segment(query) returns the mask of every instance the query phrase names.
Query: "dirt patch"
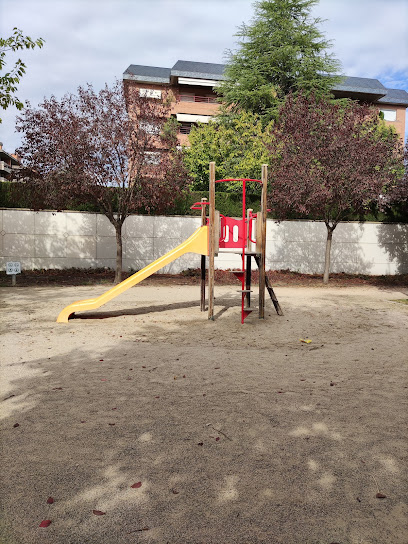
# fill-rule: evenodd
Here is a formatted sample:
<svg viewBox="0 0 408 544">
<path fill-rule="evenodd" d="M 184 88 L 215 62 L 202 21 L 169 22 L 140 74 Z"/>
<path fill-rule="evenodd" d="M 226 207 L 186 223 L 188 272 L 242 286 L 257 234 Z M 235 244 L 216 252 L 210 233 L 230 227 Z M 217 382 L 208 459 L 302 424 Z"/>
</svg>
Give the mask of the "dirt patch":
<svg viewBox="0 0 408 544">
<path fill-rule="evenodd" d="M 372 287 L 277 287 L 275 291 L 285 315 L 278 317 L 268 299 L 266 320 L 259 320 L 255 310 L 241 326 L 238 286 L 216 286 L 215 322 L 199 311 L 199 286 L 139 284 L 97 311 L 85 313 L 65 325 L 54 322 L 60 310 L 74 300 L 98 296 L 107 286 L 1 288 L 3 308 L 2 363 L 1 371 L 2 457 L 1 487 L 3 516 L 0 541 L 9 544 L 128 544 L 132 542 L 184 544 L 238 543 L 349 544 L 406 544 L 407 524 L 407 437 L 407 397 L 408 307 L 393 301 L 403 298 L 402 290 Z M 48 527 L 39 527 L 44 519 L 52 521 Z"/>
</svg>

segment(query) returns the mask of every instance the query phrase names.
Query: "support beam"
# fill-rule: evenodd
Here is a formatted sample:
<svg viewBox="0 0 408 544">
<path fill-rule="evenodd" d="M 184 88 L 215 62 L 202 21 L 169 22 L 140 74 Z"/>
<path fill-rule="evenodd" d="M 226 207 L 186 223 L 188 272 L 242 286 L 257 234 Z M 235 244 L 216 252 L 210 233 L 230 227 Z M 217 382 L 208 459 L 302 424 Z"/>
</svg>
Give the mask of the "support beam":
<svg viewBox="0 0 408 544">
<path fill-rule="evenodd" d="M 259 278 L 259 318 L 264 320 L 265 314 L 265 270 L 266 248 L 266 230 L 267 208 L 267 186 L 268 168 L 265 163 L 262 167 L 262 179 L 261 214 L 261 223 L 260 232 L 261 236 L 260 245 L 260 255 Z"/>
</svg>

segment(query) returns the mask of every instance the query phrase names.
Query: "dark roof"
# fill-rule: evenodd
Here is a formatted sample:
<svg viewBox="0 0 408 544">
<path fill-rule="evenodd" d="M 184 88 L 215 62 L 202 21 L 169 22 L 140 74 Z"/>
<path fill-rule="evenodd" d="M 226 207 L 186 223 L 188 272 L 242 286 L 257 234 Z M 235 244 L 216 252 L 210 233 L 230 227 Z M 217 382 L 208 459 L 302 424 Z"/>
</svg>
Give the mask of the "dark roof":
<svg viewBox="0 0 408 544">
<path fill-rule="evenodd" d="M 386 88 L 386 95 L 378 100 L 378 103 L 385 104 L 390 104 L 397 105 L 408 106 L 408 94 L 405 90 L 395 89 L 390 89 Z"/>
<path fill-rule="evenodd" d="M 136 65 L 130 65 L 124 73 L 124 79 L 130 79 L 138 81 L 146 82 L 159 83 L 170 83 L 170 68 L 157 67 Z"/>
<path fill-rule="evenodd" d="M 352 77 L 344 76 L 341 81 L 333 86 L 332 90 L 336 96 L 349 96 L 359 98 L 364 96 L 376 100 L 386 95 L 387 89 L 376 79 L 357 77 Z"/>
<path fill-rule="evenodd" d="M 178 60 L 172 68 L 168 68 L 134 65 L 130 65 L 124 73 L 123 78 L 149 83 L 164 83 L 169 84 L 171 76 L 178 77 L 186 77 L 200 79 L 207 79 L 219 81 L 224 79 L 225 64 L 220 64 Z M 341 81 L 333 86 L 333 93 L 338 97 L 346 97 L 363 100 L 374 101 L 383 104 L 391 104 L 408 106 L 408 93 L 404 90 L 386 88 L 379 80 L 370 78 L 343 76 Z"/>
<path fill-rule="evenodd" d="M 178 60 L 171 70 L 171 76 L 187 77 L 205 79 L 222 80 L 225 67 L 225 65 L 221 64 L 208 63 L 188 61 Z"/>
<path fill-rule="evenodd" d="M 0 159 L 1 161 L 5 161 L 9 160 L 10 161 L 12 165 L 21 165 L 21 161 L 11 154 L 8 153 L 2 149 L 0 151 Z"/>
</svg>

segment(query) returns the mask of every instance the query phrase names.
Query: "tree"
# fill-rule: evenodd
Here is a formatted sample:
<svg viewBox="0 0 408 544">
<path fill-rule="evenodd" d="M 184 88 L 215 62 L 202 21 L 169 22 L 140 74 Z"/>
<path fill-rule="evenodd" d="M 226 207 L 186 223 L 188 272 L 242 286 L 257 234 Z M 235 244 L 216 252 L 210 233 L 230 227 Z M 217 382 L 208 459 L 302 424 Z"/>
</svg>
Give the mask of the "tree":
<svg viewBox="0 0 408 544">
<path fill-rule="evenodd" d="M 97 94 L 91 86 L 79 87 L 77 95 L 67 94 L 59 101 L 53 96 L 35 108 L 28 105 L 22 116 L 17 119 L 17 130 L 23 134 L 22 147 L 18 151 L 22 158 L 25 168 L 21 174 L 26 182 L 22 186 L 25 194 L 30 194 L 32 206 L 37 209 L 49 207 L 59 210 L 70 205 L 81 203 L 93 203 L 111 222 L 116 231 L 117 250 L 115 282 L 121 281 L 122 263 L 122 227 L 125 220 L 130 214 L 142 211 L 160 213 L 166 210 L 186 189 L 190 181 L 183 166 L 181 152 L 177 147 L 177 138 L 175 132 L 166 126 L 170 104 L 168 99 L 159 100 L 142 96 L 136 88 L 127 86 L 125 90 L 119 81 L 111 88 L 107 86 Z"/>
<path fill-rule="evenodd" d="M 196 190 L 208 190 L 208 163 L 215 160 L 218 178 L 258 178 L 260 174 L 260 165 L 266 162 L 268 158 L 268 152 L 266 144 L 271 142 L 271 127 L 269 126 L 263 129 L 259 116 L 248 112 L 242 112 L 232 115 L 216 117 L 212 122 L 193 128 L 189 136 L 190 148 L 185 149 L 185 163 L 194 181 L 192 187 Z M 228 190 L 241 192 L 242 188 L 241 184 L 234 184 L 232 182 L 228 184 Z"/>
<path fill-rule="evenodd" d="M 402 144 L 397 134 L 391 131 L 378 130 L 378 113 L 367 105 L 335 103 L 310 97 L 290 95 L 280 110 L 279 117 L 273 131 L 277 142 L 278 158 L 275 147 L 271 147 L 269 205 L 279 219 L 283 219 L 294 213 L 324 220 L 327 230 L 324 276 L 324 284 L 329 281 L 330 254 L 333 232 L 339 223 L 365 213 L 371 203 L 383 199 L 391 190 L 394 195 L 402 179 Z"/>
<path fill-rule="evenodd" d="M 311 11 L 319 0 L 260 0 L 255 3 L 255 16 L 250 25 L 242 24 L 236 36 L 240 39 L 237 52 L 227 51 L 228 59 L 225 74 L 225 81 L 217 88 L 223 100 L 233 111 L 245 110 L 259 114 L 268 121 L 275 116 L 279 105 L 287 94 L 301 91 L 307 95 L 312 93 L 316 96 L 328 96 L 335 81 L 334 75 L 340 70 L 340 63 L 327 51 L 331 46 L 331 42 L 327 41 L 318 26 L 323 20 L 311 17 Z"/>
<path fill-rule="evenodd" d="M 7 109 L 8 105 L 15 105 L 19 111 L 23 108 L 23 103 L 15 95 L 20 81 L 26 70 L 26 66 L 19 58 L 15 63 L 11 71 L 0 76 L 0 104 L 3 109 Z M 14 52 L 18 50 L 27 49 L 33 49 L 37 46 L 41 49 L 45 41 L 41 38 L 33 40 L 28 36 L 24 36 L 21 30 L 14 28 L 13 35 L 7 38 L 0 38 L 0 70 L 2 70 L 6 64 L 5 58 L 8 51 Z M 2 122 L 0 117 L 0 123 Z"/>
</svg>

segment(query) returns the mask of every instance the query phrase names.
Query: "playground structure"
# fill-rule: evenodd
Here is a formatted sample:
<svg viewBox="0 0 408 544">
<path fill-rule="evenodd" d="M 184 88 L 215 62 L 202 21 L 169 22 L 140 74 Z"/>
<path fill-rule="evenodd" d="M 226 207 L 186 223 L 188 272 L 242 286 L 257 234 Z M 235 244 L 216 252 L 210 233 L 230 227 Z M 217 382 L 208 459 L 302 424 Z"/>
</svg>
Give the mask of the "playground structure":
<svg viewBox="0 0 408 544">
<path fill-rule="evenodd" d="M 278 315 L 283 315 L 278 301 L 265 273 L 267 194 L 267 165 L 262 165 L 262 180 L 234 178 L 230 179 L 215 180 L 215 162 L 210 162 L 209 201 L 203 200 L 192 205 L 191 209 L 201 209 L 201 226 L 186 240 L 175 248 L 98 297 L 75 302 L 62 309 L 56 322 L 68 323 L 70 317 L 78 312 L 95 310 L 159 270 L 176 259 L 189 252 L 201 255 L 201 311 L 205 311 L 206 293 L 206 261 L 208 255 L 208 319 L 214 320 L 214 310 L 215 258 L 219 252 L 231 252 L 241 255 L 241 269 L 231 271 L 241 283 L 241 324 L 252 311 L 251 304 L 251 259 L 254 258 L 259 270 L 259 318 L 265 318 L 265 290 L 267 289 Z M 237 219 L 223 216 L 215 208 L 215 183 L 238 181 L 242 183 L 242 219 Z M 262 183 L 261 210 L 255 215 L 251 209 L 246 210 L 246 182 Z"/>
</svg>

